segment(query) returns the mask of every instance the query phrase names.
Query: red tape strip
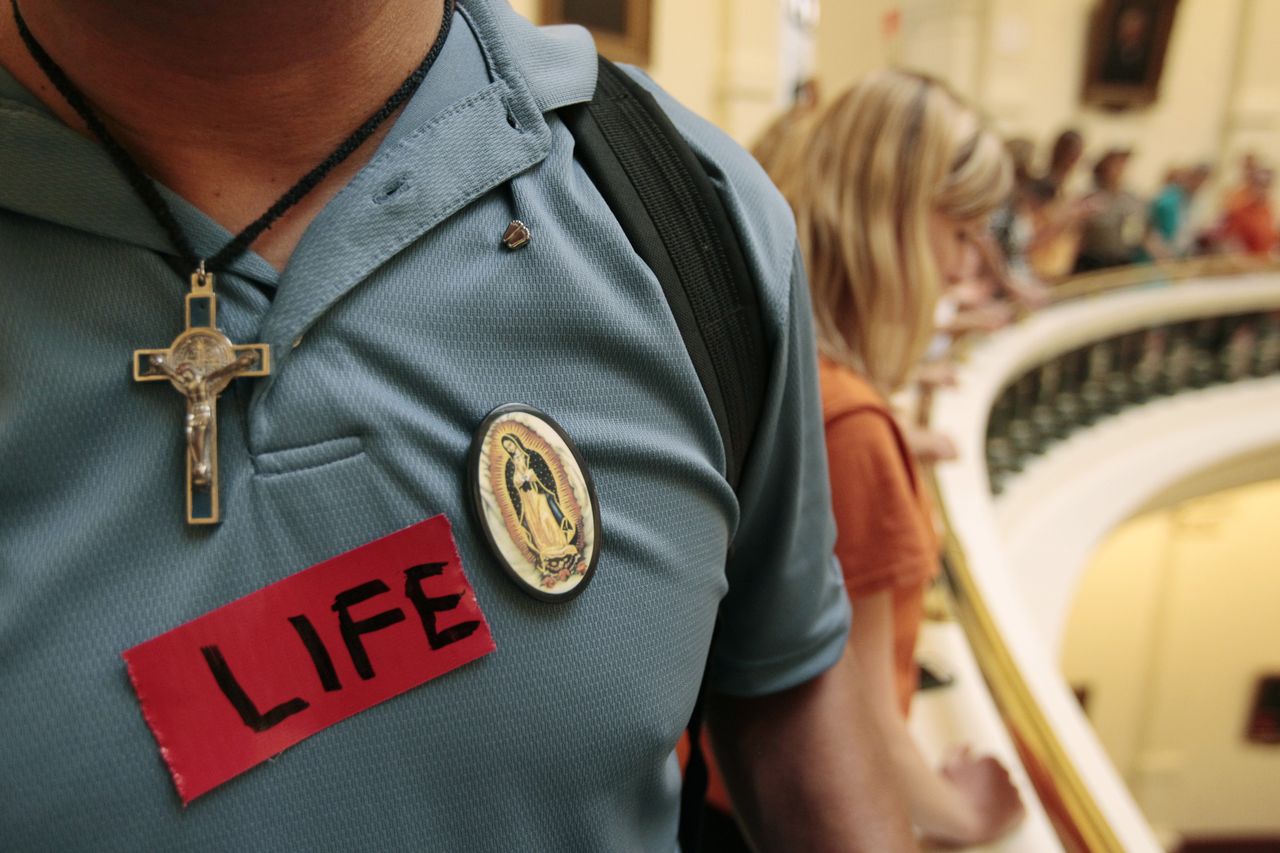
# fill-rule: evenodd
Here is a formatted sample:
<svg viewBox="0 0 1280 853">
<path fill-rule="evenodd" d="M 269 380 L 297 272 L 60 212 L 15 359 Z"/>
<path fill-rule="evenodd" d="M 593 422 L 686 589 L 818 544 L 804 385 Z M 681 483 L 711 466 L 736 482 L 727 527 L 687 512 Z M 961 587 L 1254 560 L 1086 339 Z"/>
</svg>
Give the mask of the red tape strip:
<svg viewBox="0 0 1280 853">
<path fill-rule="evenodd" d="M 153 733 L 184 804 L 327 727 L 492 652 L 496 644 L 463 571 L 447 517 L 440 515 L 327 560 L 206 614 L 122 653 L 146 722 Z"/>
</svg>

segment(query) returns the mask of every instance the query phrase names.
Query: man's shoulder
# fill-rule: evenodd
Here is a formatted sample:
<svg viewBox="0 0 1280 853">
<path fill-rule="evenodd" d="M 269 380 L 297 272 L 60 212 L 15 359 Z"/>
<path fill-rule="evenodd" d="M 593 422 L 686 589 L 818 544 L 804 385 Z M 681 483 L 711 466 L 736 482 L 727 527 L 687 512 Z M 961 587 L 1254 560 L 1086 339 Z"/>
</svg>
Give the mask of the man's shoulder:
<svg viewBox="0 0 1280 853">
<path fill-rule="evenodd" d="M 757 194 L 765 205 L 765 213 L 787 221 L 791 220 L 789 208 L 758 162 L 737 142 L 714 124 L 683 105 L 643 70 L 629 65 L 618 66 L 652 94 L 715 180 L 728 182 L 743 192 Z"/>
<path fill-rule="evenodd" d="M 622 69 L 649 91 L 689 145 L 723 199 L 751 262 L 756 267 L 769 300 L 775 295 L 785 298 L 786 288 L 778 295 L 771 283 L 788 281 L 791 272 L 795 243 L 794 221 L 790 208 L 757 161 L 726 133 L 679 102 L 640 69 L 623 65 Z"/>
<path fill-rule="evenodd" d="M 623 65 L 623 70 L 651 93 L 693 151 L 722 198 L 754 274 L 760 282 L 766 310 L 776 316 L 786 315 L 795 248 L 795 231 L 790 209 L 757 162 L 737 143 L 711 123 L 686 108 L 639 69 Z M 463 0 L 461 8 L 468 14 L 492 58 L 514 69 L 540 111 L 548 114 L 590 100 L 596 85 L 598 61 L 590 33 L 577 26 L 537 27 L 511 10 L 505 3 L 482 0 Z"/>
</svg>

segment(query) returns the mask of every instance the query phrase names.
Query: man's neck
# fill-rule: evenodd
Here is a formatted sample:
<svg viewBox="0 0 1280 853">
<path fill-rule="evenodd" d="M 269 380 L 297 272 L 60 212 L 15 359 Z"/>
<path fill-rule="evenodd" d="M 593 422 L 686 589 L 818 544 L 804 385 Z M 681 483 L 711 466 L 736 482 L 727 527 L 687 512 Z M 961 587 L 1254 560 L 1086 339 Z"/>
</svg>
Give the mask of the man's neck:
<svg viewBox="0 0 1280 853">
<path fill-rule="evenodd" d="M 113 134 L 151 176 L 178 192 L 234 233 L 253 220 L 380 106 L 424 58 L 441 25 L 444 0 L 131 0 L 19 0 L 30 30 L 86 96 Z M 253 246 L 278 268 L 283 266 L 310 221 L 371 155 L 390 120 L 358 152 Z M 5 0 L 0 16 L 0 63 L 67 124 L 83 133 L 88 132 L 27 53 Z"/>
</svg>

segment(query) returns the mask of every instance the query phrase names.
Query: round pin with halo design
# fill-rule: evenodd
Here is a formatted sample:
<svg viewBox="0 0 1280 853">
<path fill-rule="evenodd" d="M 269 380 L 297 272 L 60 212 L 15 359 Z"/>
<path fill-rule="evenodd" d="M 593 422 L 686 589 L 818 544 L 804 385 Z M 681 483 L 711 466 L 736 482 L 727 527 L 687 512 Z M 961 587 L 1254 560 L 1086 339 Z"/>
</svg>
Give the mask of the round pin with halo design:
<svg viewBox="0 0 1280 853">
<path fill-rule="evenodd" d="M 476 518 L 501 567 L 523 592 L 543 601 L 566 601 L 581 593 L 594 575 L 600 548 L 599 506 L 590 476 L 572 440 L 548 414 L 525 404 L 506 404 L 491 411 L 477 429 L 468 458 L 468 480 Z"/>
</svg>

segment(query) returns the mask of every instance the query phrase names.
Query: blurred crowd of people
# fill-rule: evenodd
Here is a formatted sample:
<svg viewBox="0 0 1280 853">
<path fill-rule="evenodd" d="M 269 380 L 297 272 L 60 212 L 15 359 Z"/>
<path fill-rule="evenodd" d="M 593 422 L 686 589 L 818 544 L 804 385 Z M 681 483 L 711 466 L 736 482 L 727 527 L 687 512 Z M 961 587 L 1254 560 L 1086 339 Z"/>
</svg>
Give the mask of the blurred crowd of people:
<svg viewBox="0 0 1280 853">
<path fill-rule="evenodd" d="M 1087 189 L 1076 176 L 1084 160 L 1085 140 L 1077 130 L 1065 130 L 1055 139 L 1043 172 L 1035 171 L 1034 145 L 1028 139 L 1012 139 L 1006 144 L 1015 173 L 1015 188 L 1008 201 L 993 217 L 992 230 L 1006 259 L 1010 275 L 1044 281 L 1125 265 L 1182 259 L 1206 254 L 1241 253 L 1266 256 L 1277 251 L 1276 217 L 1269 198 L 1275 173 L 1251 154 L 1243 157 L 1238 185 L 1222 198 L 1216 211 L 1204 190 L 1214 171 L 1208 163 L 1179 164 L 1169 168 L 1159 189 L 1148 199 L 1133 190 L 1126 177 L 1133 151 L 1125 148 L 1108 148 L 1092 161 Z"/>
<path fill-rule="evenodd" d="M 808 276 L 817 338 L 830 476 L 838 534 L 836 550 L 855 611 L 852 645 L 865 672 L 880 735 L 888 746 L 915 823 L 926 836 L 950 844 L 984 843 L 1009 831 L 1022 815 L 1017 795 L 1000 763 L 965 751 L 942 768 L 929 768 L 904 724 L 918 680 L 914 654 L 926 589 L 938 572 L 938 523 L 920 478 L 921 469 L 956 457 L 956 445 L 923 418 L 932 389 L 957 382 L 952 360 L 958 342 L 975 333 L 990 333 L 1052 300 L 1053 285 L 1066 277 L 1115 267 L 1223 253 L 1275 254 L 1277 225 L 1269 198 L 1274 173 L 1253 156 L 1244 157 L 1239 183 L 1213 211 L 1205 188 L 1214 171 L 1208 164 L 1190 163 L 1170 168 L 1159 190 L 1147 199 L 1132 189 L 1126 174 L 1133 152 L 1116 147 L 1100 152 L 1084 177 L 1086 141 L 1076 129 L 1058 134 L 1038 169 L 1035 144 L 1025 139 L 1003 140 L 944 83 L 918 75 L 890 70 L 874 74 L 822 106 L 811 84 L 798 93 L 796 105 L 764 132 L 752 152 L 792 206 Z M 712 804 L 727 813 L 733 805 L 713 786 Z M 722 838 L 708 849 L 743 850 Z"/>
<path fill-rule="evenodd" d="M 837 537 L 835 550 L 855 613 L 850 644 L 863 678 L 877 740 L 884 744 L 916 827 L 928 838 L 950 845 L 981 844 L 1002 836 L 1019 823 L 1024 810 L 1006 769 L 993 757 L 962 749 L 940 767 L 931 766 L 911 736 L 905 720 L 921 677 L 914 655 L 926 594 L 940 570 L 940 532 L 921 467 L 956 455 L 952 440 L 916 421 L 902 396 L 956 379 L 948 358 L 955 341 L 974 331 L 991 331 L 1013 320 L 1018 304 L 1037 305 L 1045 300 L 1044 288 L 1007 274 L 991 226 L 992 216 L 1014 192 L 1013 172 L 1003 140 L 943 83 L 920 75 L 887 70 L 874 74 L 822 107 L 808 97 L 771 127 L 752 151 L 792 208 L 808 280 L 817 343 L 825 438 Z M 739 851 L 724 790 L 712 784 L 708 851 Z"/>
<path fill-rule="evenodd" d="M 1202 161 L 1171 165 L 1158 189 L 1149 198 L 1131 188 L 1127 172 L 1134 152 L 1127 148 L 1106 148 L 1089 161 L 1083 133 L 1071 128 L 1058 133 L 1040 158 L 1033 140 L 1010 138 L 1004 144 L 1013 183 L 1007 196 L 971 234 L 958 275 L 941 287 L 934 307 L 934 335 L 913 371 L 913 384 L 927 395 L 931 388 L 955 383 L 950 357 L 955 344 L 971 334 L 992 332 L 1052 300 L 1053 285 L 1073 276 L 1120 267 L 1219 255 L 1240 255 L 1280 259 L 1280 230 L 1271 197 L 1276 172 L 1255 154 L 1247 153 L 1240 159 L 1238 177 L 1216 197 L 1208 188 L 1218 167 Z M 823 115 L 816 86 L 810 81 L 797 90 L 795 106 L 769 126 L 752 151 L 784 192 L 798 165 L 797 151 Z M 915 416 L 904 416 L 902 426 L 917 458 L 927 464 L 955 457 L 955 447 L 948 437 L 922 427 Z"/>
</svg>

